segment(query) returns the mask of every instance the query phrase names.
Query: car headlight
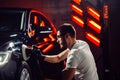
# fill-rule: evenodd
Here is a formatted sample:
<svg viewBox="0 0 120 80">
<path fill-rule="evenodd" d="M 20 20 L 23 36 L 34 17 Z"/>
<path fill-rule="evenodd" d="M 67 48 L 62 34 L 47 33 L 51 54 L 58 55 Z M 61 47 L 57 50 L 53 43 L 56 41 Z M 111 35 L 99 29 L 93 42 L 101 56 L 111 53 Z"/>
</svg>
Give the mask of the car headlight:
<svg viewBox="0 0 120 80">
<path fill-rule="evenodd" d="M 8 62 L 9 53 L 3 53 L 1 54 L 0 52 L 0 65 L 3 65 Z"/>
</svg>

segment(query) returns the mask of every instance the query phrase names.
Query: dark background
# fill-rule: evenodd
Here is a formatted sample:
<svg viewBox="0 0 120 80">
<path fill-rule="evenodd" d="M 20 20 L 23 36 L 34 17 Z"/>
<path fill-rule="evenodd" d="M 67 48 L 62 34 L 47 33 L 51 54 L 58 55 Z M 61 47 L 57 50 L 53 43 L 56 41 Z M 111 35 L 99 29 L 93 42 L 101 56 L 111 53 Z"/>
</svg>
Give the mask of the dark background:
<svg viewBox="0 0 120 80">
<path fill-rule="evenodd" d="M 28 8 L 32 8 L 37 9 L 44 13 L 52 20 L 55 25 L 56 26 L 57 26 L 65 22 L 69 22 L 70 18 L 70 15 L 71 11 L 69 5 L 69 4 L 71 0 L 0 0 L 0 7 L 13 7 Z"/>
</svg>

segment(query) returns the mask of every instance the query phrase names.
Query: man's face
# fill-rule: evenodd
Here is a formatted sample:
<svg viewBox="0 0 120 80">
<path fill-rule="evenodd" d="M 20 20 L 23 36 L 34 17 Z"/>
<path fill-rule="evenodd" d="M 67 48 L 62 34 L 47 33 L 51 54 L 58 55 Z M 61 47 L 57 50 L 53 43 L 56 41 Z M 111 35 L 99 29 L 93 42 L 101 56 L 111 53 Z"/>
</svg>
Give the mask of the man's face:
<svg viewBox="0 0 120 80">
<path fill-rule="evenodd" d="M 63 34 L 62 36 L 59 30 L 57 33 L 57 40 L 60 45 L 61 48 L 67 48 L 67 44 L 64 36 Z"/>
</svg>

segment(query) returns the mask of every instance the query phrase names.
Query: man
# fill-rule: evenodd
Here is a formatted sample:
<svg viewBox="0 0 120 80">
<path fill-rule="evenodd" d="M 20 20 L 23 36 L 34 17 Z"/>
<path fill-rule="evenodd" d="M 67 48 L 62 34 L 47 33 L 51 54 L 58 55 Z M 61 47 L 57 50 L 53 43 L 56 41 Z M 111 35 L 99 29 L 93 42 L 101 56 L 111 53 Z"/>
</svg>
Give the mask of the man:
<svg viewBox="0 0 120 80">
<path fill-rule="evenodd" d="M 57 35 L 58 43 L 59 43 L 61 48 L 65 48 L 67 49 L 57 55 L 50 56 L 48 55 L 41 55 L 41 59 L 43 59 L 45 61 L 52 63 L 57 63 L 65 59 L 67 59 L 66 62 L 66 66 L 64 70 L 62 71 L 63 79 L 64 80 L 72 80 L 74 78 L 76 80 L 98 80 L 98 76 L 96 66 L 94 59 L 94 58 L 91 52 L 88 44 L 84 41 L 80 40 L 76 40 L 76 32 L 74 28 L 71 24 L 66 23 L 62 25 L 58 28 Z"/>
</svg>

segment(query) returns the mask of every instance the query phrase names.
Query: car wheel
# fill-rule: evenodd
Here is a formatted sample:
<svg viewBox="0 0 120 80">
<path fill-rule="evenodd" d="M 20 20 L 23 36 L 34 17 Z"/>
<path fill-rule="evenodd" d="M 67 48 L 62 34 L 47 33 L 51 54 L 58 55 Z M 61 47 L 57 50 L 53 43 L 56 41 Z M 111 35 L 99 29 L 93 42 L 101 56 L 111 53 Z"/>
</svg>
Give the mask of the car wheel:
<svg viewBox="0 0 120 80">
<path fill-rule="evenodd" d="M 17 80 L 32 80 L 32 75 L 30 69 L 28 65 L 25 61 L 23 61 L 21 66 L 19 70 Z"/>
</svg>

